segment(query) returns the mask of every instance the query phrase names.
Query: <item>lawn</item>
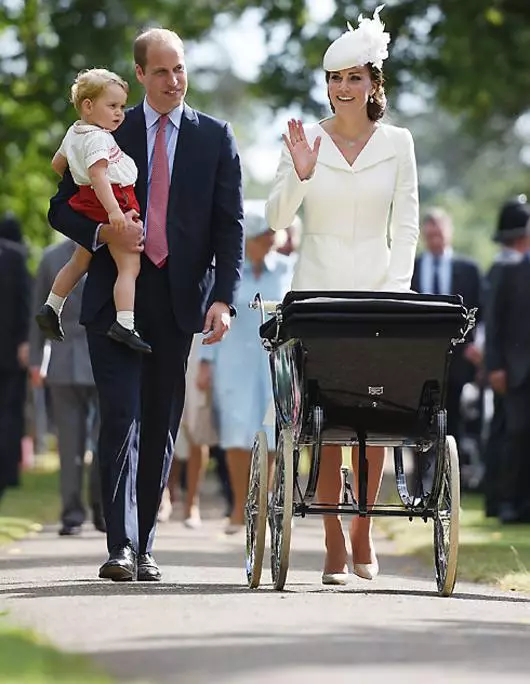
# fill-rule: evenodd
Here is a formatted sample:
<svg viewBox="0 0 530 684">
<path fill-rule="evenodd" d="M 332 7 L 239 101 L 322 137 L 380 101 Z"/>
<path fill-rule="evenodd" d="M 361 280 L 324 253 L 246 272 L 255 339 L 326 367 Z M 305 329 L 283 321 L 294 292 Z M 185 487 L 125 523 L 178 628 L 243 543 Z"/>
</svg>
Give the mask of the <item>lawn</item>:
<svg viewBox="0 0 530 684">
<path fill-rule="evenodd" d="M 462 507 L 458 569 L 458 577 L 463 580 L 491 583 L 505 590 L 516 590 L 530 592 L 530 525 L 501 525 L 497 520 L 484 517 L 482 496 L 465 494 L 462 499 Z M 379 519 L 378 523 L 389 536 L 394 539 L 399 553 L 412 554 L 431 564 L 433 560 L 432 524 L 416 519 L 411 523 L 407 519 L 391 518 Z"/>
<path fill-rule="evenodd" d="M 8 489 L 0 504 L 0 544 L 9 542 L 24 536 L 32 531 L 37 531 L 42 524 L 58 522 L 59 513 L 59 494 L 58 471 L 56 465 L 56 459 L 49 459 L 47 467 L 24 472 L 22 476 L 22 482 L 20 488 Z"/>
<path fill-rule="evenodd" d="M 85 658 L 80 656 L 60 653 L 32 631 L 19 629 L 8 624 L 4 616 L 0 616 L 0 684 L 110 684 L 111 680 L 96 670 Z"/>
</svg>

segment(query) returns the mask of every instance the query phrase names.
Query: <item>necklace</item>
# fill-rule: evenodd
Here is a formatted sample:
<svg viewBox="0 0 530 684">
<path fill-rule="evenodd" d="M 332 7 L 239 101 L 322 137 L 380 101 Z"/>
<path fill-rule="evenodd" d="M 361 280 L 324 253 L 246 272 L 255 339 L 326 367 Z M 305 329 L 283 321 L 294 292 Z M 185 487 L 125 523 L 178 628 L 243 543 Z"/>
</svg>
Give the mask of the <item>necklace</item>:
<svg viewBox="0 0 530 684">
<path fill-rule="evenodd" d="M 358 143 L 366 136 L 366 130 L 360 135 L 352 139 L 347 138 L 338 133 L 334 131 L 335 136 L 337 137 L 345 144 L 350 148 L 354 147 Z M 369 131 L 372 132 L 373 128 Z"/>
</svg>

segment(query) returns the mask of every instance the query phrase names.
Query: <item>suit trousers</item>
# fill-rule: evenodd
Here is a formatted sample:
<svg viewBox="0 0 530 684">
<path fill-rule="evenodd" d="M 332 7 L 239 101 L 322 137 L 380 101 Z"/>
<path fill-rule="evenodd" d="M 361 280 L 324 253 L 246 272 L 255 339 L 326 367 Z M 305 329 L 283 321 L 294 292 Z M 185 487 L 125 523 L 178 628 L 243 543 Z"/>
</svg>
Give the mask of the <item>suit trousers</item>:
<svg viewBox="0 0 530 684">
<path fill-rule="evenodd" d="M 483 491 L 485 499 L 485 507 L 486 515 L 491 516 L 496 516 L 498 512 L 499 496 L 499 483 L 503 467 L 502 463 L 506 437 L 506 421 L 504 396 L 494 393 L 494 412 L 489 427 L 489 432 L 484 454 L 485 469 L 483 483 Z"/>
<path fill-rule="evenodd" d="M 53 384 L 49 386 L 57 432 L 60 466 L 61 522 L 67 526 L 81 526 L 85 520 L 86 514 L 83 499 L 83 481 L 85 454 L 88 448 L 93 447 L 99 431 L 99 422 L 97 410 L 97 392 L 94 386 L 66 384 Z M 89 475 L 89 505 L 94 512 L 101 508 L 99 481 L 97 470 L 97 451 L 93 451 L 94 456 Z"/>
<path fill-rule="evenodd" d="M 507 503 L 511 503 L 517 508 L 528 505 L 530 501 L 530 482 L 528 478 L 530 459 L 530 383 L 527 379 L 525 384 L 515 389 L 509 390 L 505 396 L 506 436 L 505 446 L 502 456 L 502 465 L 500 475 L 500 501 Z"/>
<path fill-rule="evenodd" d="M 142 335 L 152 346 L 152 354 L 141 354 L 109 338 L 106 332 L 116 316 L 112 300 L 98 314 L 97 319 L 86 326 L 92 366 L 100 403 L 101 427 L 98 449 L 104 513 L 107 527 L 107 544 L 109 550 L 129 542 L 138 553 L 152 552 L 158 508 L 169 473 L 175 439 L 184 405 L 186 365 L 193 335 L 182 332 L 176 324 L 170 292 L 167 264 L 159 270 L 142 254 L 142 266 L 136 289 L 136 324 Z"/>
<path fill-rule="evenodd" d="M 0 370 L 0 495 L 8 487 L 19 486 L 19 475 L 22 453 L 22 439 L 24 431 L 24 410 L 26 391 L 27 374 L 25 370 L 19 369 L 12 370 Z"/>
</svg>

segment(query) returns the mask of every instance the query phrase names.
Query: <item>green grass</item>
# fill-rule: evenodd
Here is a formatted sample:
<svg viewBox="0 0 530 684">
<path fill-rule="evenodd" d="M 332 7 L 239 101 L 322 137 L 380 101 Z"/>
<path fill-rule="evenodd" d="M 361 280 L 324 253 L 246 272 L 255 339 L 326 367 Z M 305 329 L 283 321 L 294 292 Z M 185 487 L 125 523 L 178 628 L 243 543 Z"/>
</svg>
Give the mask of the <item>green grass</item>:
<svg viewBox="0 0 530 684">
<path fill-rule="evenodd" d="M 32 631 L 16 628 L 6 623 L 4 616 L 0 616 L 0 684 L 110 684 L 111 680 L 96 670 L 88 660 L 81 656 L 60 653 Z"/>
<path fill-rule="evenodd" d="M 13 489 L 8 489 L 0 503 L 0 544 L 8 543 L 39 529 L 42 524 L 58 522 L 59 514 L 59 489 L 58 472 L 55 459 L 49 459 L 47 467 L 23 472 L 21 486 Z"/>
<path fill-rule="evenodd" d="M 464 495 L 462 499 L 462 512 L 460 522 L 460 538 L 458 568 L 459 579 L 493 584 L 505 590 L 514 590 L 530 592 L 530 525 L 501 525 L 497 520 L 484 517 L 482 499 L 481 495 Z M 377 523 L 395 541 L 399 553 L 412 554 L 429 563 L 433 564 L 433 541 L 432 524 L 416 519 L 411 523 L 407 519 L 393 518 L 380 518 Z"/>
</svg>

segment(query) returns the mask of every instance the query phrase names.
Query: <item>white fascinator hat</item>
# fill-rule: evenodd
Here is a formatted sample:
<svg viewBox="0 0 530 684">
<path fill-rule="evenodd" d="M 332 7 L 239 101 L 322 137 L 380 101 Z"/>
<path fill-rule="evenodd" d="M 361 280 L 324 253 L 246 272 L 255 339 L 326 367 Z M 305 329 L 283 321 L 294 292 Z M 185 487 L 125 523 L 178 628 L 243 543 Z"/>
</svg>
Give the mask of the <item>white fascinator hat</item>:
<svg viewBox="0 0 530 684">
<path fill-rule="evenodd" d="M 384 25 L 379 16 L 380 11 L 385 7 L 381 5 L 376 8 L 372 19 L 364 18 L 362 14 L 358 16 L 358 28 L 355 29 L 347 22 L 348 30 L 336 39 L 327 49 L 323 58 L 323 69 L 328 72 L 339 71 L 350 67 L 361 66 L 370 63 L 381 70 L 383 62 L 388 56 L 387 46 L 390 41 L 390 34 L 384 31 Z"/>
</svg>

